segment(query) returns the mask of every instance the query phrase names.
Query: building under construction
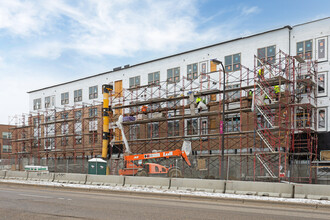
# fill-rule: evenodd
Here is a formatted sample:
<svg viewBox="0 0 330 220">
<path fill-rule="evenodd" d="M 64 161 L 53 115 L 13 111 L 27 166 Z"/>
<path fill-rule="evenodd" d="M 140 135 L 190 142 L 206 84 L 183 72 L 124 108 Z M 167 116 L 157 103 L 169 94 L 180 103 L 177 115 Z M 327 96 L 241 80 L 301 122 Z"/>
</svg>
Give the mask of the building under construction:
<svg viewBox="0 0 330 220">
<path fill-rule="evenodd" d="M 19 168 L 24 164 L 48 165 L 53 172 L 87 172 L 87 159 L 101 156 L 103 124 L 101 90 L 103 84 L 113 84 L 114 90 L 110 93 L 109 104 L 113 112 L 110 118 L 111 140 L 108 151 L 110 174 L 116 174 L 123 165 L 122 155 L 129 148 L 133 154 L 180 149 L 184 141 L 191 143 L 192 151 L 189 157 L 193 165 L 189 167 L 180 159 L 167 159 L 158 162 L 164 165 L 180 167 L 184 177 L 205 178 L 219 178 L 223 174 L 227 179 L 238 180 L 288 181 L 310 183 L 324 181 L 328 174 L 328 123 L 327 110 L 329 103 L 327 86 L 328 60 L 328 39 L 330 18 L 290 27 L 288 26 L 258 34 L 225 42 L 135 65 L 116 68 L 112 71 L 30 92 L 30 113 L 13 117 L 9 124 L 17 126 L 12 129 L 12 161 Z M 122 130 L 118 128 L 119 115 L 123 115 Z M 221 159 L 225 161 L 221 170 Z M 222 60 L 223 66 L 217 60 Z"/>
</svg>

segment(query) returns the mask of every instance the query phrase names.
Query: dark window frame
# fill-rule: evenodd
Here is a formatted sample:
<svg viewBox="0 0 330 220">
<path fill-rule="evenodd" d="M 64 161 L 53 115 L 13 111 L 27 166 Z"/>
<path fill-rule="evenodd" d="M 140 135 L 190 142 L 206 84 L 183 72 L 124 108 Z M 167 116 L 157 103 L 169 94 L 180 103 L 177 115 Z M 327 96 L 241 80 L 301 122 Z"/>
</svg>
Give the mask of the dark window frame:
<svg viewBox="0 0 330 220">
<path fill-rule="evenodd" d="M 241 53 L 237 53 L 235 54 L 230 55 L 226 56 L 225 55 L 224 61 L 225 59 L 225 68 L 226 72 L 232 72 L 239 71 L 241 68 Z M 238 62 L 234 60 L 238 57 L 239 59 L 239 61 Z"/>
</svg>

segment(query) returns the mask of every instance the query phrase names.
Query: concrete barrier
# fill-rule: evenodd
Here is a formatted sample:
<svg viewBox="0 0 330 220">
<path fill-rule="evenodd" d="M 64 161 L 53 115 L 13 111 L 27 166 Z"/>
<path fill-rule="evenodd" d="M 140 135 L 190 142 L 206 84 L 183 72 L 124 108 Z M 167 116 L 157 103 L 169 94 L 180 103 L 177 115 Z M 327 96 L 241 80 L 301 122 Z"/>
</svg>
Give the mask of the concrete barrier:
<svg viewBox="0 0 330 220">
<path fill-rule="evenodd" d="M 280 183 L 258 182 L 236 181 L 226 181 L 226 188 L 225 193 L 232 194 L 250 195 L 265 196 L 274 197 L 293 198 L 293 184 Z"/>
<path fill-rule="evenodd" d="M 175 190 L 179 189 L 180 190 L 199 191 L 210 192 L 223 193 L 225 190 L 225 181 L 221 180 L 212 180 L 194 179 L 190 179 L 184 178 L 186 179 L 178 178 L 172 178 L 171 181 L 171 185 L 170 189 L 174 189 Z"/>
<path fill-rule="evenodd" d="M 27 180 L 28 174 L 27 172 L 23 171 L 7 171 L 6 174 L 5 179 L 10 179 L 23 180 Z"/>
<path fill-rule="evenodd" d="M 6 171 L 2 170 L 0 170 L 0 179 L 4 179 L 6 175 Z"/>
<path fill-rule="evenodd" d="M 326 185 L 310 184 L 294 184 L 294 198 L 303 198 L 321 200 L 330 200 L 330 185 Z"/>
<path fill-rule="evenodd" d="M 80 184 L 85 184 L 86 182 L 87 175 L 85 174 L 78 174 L 72 173 L 74 174 L 68 173 L 55 173 L 54 176 L 54 182 L 64 183 L 68 183 L 73 184 L 71 183 Z"/>
<path fill-rule="evenodd" d="M 133 187 L 144 187 L 153 188 L 164 189 L 168 189 L 170 185 L 170 180 L 169 178 L 157 177 L 144 177 L 130 176 L 126 176 L 125 178 L 125 182 L 124 186 Z"/>
<path fill-rule="evenodd" d="M 43 181 L 52 182 L 54 179 L 54 175 L 53 173 L 43 172 L 29 172 L 28 176 L 28 180 L 35 181 Z"/>
<path fill-rule="evenodd" d="M 93 185 L 97 185 L 114 186 L 123 186 L 124 184 L 124 176 L 112 175 L 92 175 L 88 174 L 87 177 L 86 184 Z"/>
<path fill-rule="evenodd" d="M 171 181 L 170 189 L 172 189 L 177 190 L 177 189 L 181 190 L 198 191 L 213 192 L 220 193 L 224 193 L 225 187 L 225 181 L 219 180 L 215 180 L 197 179 L 177 178 L 172 178 Z"/>
</svg>

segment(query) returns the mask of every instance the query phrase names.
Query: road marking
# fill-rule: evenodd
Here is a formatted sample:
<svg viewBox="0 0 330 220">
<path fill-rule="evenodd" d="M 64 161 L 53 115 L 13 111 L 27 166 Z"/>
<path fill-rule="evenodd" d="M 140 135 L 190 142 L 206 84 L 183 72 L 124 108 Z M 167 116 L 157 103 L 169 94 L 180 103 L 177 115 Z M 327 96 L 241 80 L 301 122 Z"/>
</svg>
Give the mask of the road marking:
<svg viewBox="0 0 330 220">
<path fill-rule="evenodd" d="M 54 197 L 45 196 L 37 195 L 23 194 L 18 194 L 21 196 L 33 197 L 42 198 L 52 198 Z"/>
<path fill-rule="evenodd" d="M 64 200 L 66 198 L 57 198 L 60 200 Z"/>
</svg>

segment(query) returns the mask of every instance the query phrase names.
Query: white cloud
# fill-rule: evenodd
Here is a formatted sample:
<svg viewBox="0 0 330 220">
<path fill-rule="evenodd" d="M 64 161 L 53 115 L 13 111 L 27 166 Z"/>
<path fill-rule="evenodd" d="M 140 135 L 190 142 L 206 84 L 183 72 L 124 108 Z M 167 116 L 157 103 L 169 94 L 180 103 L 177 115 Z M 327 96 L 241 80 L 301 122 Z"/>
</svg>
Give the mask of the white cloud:
<svg viewBox="0 0 330 220">
<path fill-rule="evenodd" d="M 242 14 L 244 15 L 248 15 L 257 13 L 261 10 L 256 6 L 252 6 L 254 7 L 243 7 L 242 10 Z"/>
<path fill-rule="evenodd" d="M 190 43 L 205 39 L 221 39 L 225 34 L 220 31 L 213 36 L 215 28 L 209 28 L 199 33 L 198 29 L 202 22 L 197 20 L 198 12 L 196 1 L 184 0 L 179 1 L 175 0 L 161 1 L 142 0 L 138 1 L 130 0 L 121 1 L 93 0 L 80 1 L 74 6 L 67 1 L 55 0 L 44 1 L 38 0 L 33 2 L 14 0 L 9 3 L 0 3 L 0 29 L 4 29 L 13 35 L 22 37 L 31 35 L 36 38 L 45 35 L 46 39 L 42 38 L 30 46 L 33 50 L 28 50 L 29 55 L 54 59 L 58 58 L 64 50 L 71 50 L 90 55 L 106 55 L 129 56 L 138 51 L 173 51 L 184 43 Z"/>
<path fill-rule="evenodd" d="M 142 0 L 87 0 L 81 1 L 47 0 L 24 1 L 20 0 L 12 0 L 8 1 L 0 1 L 0 27 L 1 35 L 15 40 L 15 44 L 0 47 L 3 52 L 0 55 L 0 102 L 5 104 L 6 108 L 0 108 L 0 123 L 7 123 L 8 115 L 13 115 L 28 111 L 28 96 L 27 91 L 55 84 L 69 79 L 68 78 L 53 80 L 57 77 L 47 65 L 50 63 L 56 66 L 56 62 L 65 53 L 76 52 L 80 59 L 85 61 L 92 57 L 95 63 L 85 62 L 94 70 L 100 68 L 97 59 L 100 55 L 106 58 L 112 55 L 116 57 L 133 57 L 136 53 L 143 54 L 149 53 L 155 56 L 177 52 L 179 48 L 194 48 L 238 36 L 243 31 L 241 27 L 236 29 L 243 21 L 240 14 L 225 21 L 217 22 L 218 26 L 209 26 L 205 24 L 219 18 L 222 13 L 226 13 L 225 9 L 212 17 L 204 18 L 199 15 L 198 0 L 168 0 L 164 1 Z M 81 70 L 75 66 L 81 66 L 79 62 L 70 61 L 71 66 L 66 67 L 67 72 Z M 258 7 L 239 9 L 244 14 L 257 13 Z M 39 58 L 44 58 L 47 62 L 42 63 Z M 65 67 L 65 63 L 58 66 Z"/>
</svg>

